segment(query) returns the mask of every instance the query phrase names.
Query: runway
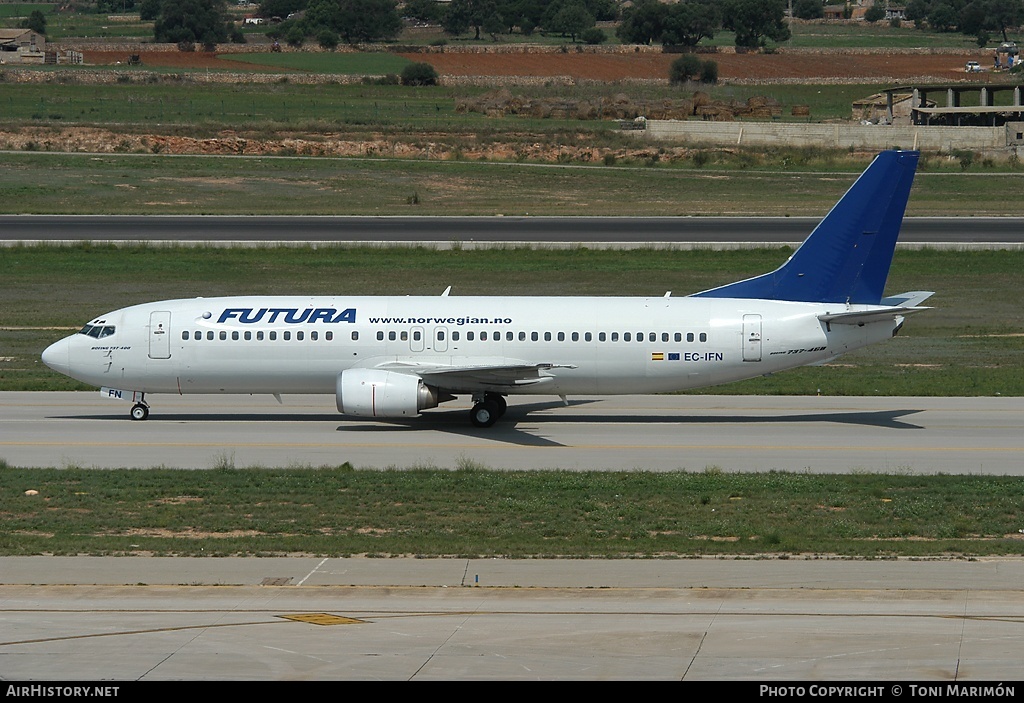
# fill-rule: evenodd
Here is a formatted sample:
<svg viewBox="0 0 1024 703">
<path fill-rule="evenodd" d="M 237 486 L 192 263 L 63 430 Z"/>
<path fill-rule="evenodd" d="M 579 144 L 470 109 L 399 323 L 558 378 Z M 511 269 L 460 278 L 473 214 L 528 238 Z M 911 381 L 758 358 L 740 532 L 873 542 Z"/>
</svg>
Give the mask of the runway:
<svg viewBox="0 0 1024 703">
<path fill-rule="evenodd" d="M 568 408 L 556 398 L 511 397 L 507 414 L 496 426 L 482 431 L 468 423 L 469 399 L 463 398 L 409 420 L 379 421 L 337 415 L 333 396 L 284 396 L 282 406 L 269 396 L 151 396 L 151 419 L 141 423 L 128 420 L 129 404 L 105 399 L 98 393 L 60 393 L 0 392 L 0 457 L 15 467 L 154 467 L 205 469 L 221 466 L 318 466 L 348 463 L 360 468 L 481 466 L 496 469 L 635 470 L 809 471 L 819 473 L 876 472 L 1024 475 L 1024 398 L 995 398 L 684 396 L 665 395 L 571 398 Z"/>
<path fill-rule="evenodd" d="M 578 246 L 620 248 L 643 246 L 703 247 L 754 246 L 801 243 L 821 220 L 814 217 L 370 217 L 119 216 L 1 215 L 0 220 L 0 246 L 18 243 L 67 243 L 84 241 L 107 243 L 201 244 L 207 246 L 306 244 L 428 245 L 437 247 L 462 246 Z M 1002 217 L 955 218 L 945 217 L 904 218 L 900 238 L 901 247 L 996 248 L 1019 248 L 1024 245 L 1024 218 Z"/>
<path fill-rule="evenodd" d="M 1024 647 L 1024 561 L 1017 559 L 922 561 L 892 560 L 670 560 L 322 559 L 318 558 L 214 559 L 0 557 L 0 679 L 7 681 L 173 681 L 422 680 L 653 680 L 746 682 L 756 696 L 759 682 L 870 682 L 897 698 L 894 682 L 938 682 L 945 694 L 952 683 L 987 682 L 1014 686 L 1020 675 L 1019 653 Z"/>
</svg>

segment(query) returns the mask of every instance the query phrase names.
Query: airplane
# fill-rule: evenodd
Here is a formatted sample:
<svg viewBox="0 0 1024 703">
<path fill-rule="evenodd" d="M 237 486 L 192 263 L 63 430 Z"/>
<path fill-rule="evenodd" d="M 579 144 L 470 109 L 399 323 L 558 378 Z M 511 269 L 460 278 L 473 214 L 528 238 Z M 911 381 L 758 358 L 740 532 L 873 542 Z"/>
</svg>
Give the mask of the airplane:
<svg viewBox="0 0 1024 703">
<path fill-rule="evenodd" d="M 507 395 L 538 395 L 603 395 L 672 392 L 726 383 L 833 360 L 842 354 L 893 337 L 933 292 L 917 291 L 882 297 L 918 161 L 919 151 L 882 151 L 794 253 L 775 271 L 687 296 L 633 297 L 520 297 L 452 296 L 450 287 L 439 296 L 244 296 L 169 300 L 135 305 L 106 313 L 43 351 L 42 361 L 53 370 L 100 388 L 102 396 L 133 401 L 130 418 L 145 421 L 150 411 L 147 394 L 271 394 L 281 403 L 281 394 L 335 394 L 338 412 L 355 417 L 408 418 L 462 395 L 472 396 L 471 424 L 490 428 L 505 412 Z"/>
</svg>

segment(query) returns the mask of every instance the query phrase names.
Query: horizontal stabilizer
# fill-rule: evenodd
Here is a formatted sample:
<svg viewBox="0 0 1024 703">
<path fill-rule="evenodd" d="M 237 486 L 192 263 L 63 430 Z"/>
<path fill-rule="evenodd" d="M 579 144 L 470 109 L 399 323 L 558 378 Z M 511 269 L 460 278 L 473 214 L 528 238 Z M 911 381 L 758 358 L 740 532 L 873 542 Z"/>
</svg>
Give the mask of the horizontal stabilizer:
<svg viewBox="0 0 1024 703">
<path fill-rule="evenodd" d="M 821 314 L 818 319 L 824 322 L 835 324 L 860 325 L 869 323 L 893 320 L 896 316 L 903 316 L 930 309 L 926 307 L 889 307 L 885 308 L 878 308 L 871 310 Z"/>
<path fill-rule="evenodd" d="M 879 304 L 889 306 L 899 306 L 914 307 L 918 306 L 934 294 L 934 292 L 928 291 L 912 291 L 887 297 L 882 299 Z"/>
</svg>

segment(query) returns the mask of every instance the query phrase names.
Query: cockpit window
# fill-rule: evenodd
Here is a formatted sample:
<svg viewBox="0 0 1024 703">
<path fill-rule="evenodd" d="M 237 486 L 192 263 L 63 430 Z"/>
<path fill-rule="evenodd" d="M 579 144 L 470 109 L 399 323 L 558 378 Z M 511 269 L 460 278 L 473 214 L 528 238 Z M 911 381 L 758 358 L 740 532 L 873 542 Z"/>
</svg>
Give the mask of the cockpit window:
<svg viewBox="0 0 1024 703">
<path fill-rule="evenodd" d="M 94 325 L 86 324 L 80 331 L 80 333 L 97 339 L 112 336 L 115 332 L 115 327 L 107 325 Z"/>
</svg>

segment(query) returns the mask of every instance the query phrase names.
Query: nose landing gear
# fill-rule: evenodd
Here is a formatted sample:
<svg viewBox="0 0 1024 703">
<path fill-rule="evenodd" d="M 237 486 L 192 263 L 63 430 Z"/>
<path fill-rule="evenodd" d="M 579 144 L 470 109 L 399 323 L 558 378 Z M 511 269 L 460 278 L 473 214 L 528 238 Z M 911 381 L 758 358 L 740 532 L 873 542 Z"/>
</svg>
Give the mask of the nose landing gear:
<svg viewBox="0 0 1024 703">
<path fill-rule="evenodd" d="M 143 421 L 147 419 L 149 414 L 149 407 L 144 398 L 144 393 L 142 397 L 130 410 L 130 416 L 133 421 Z"/>
</svg>

